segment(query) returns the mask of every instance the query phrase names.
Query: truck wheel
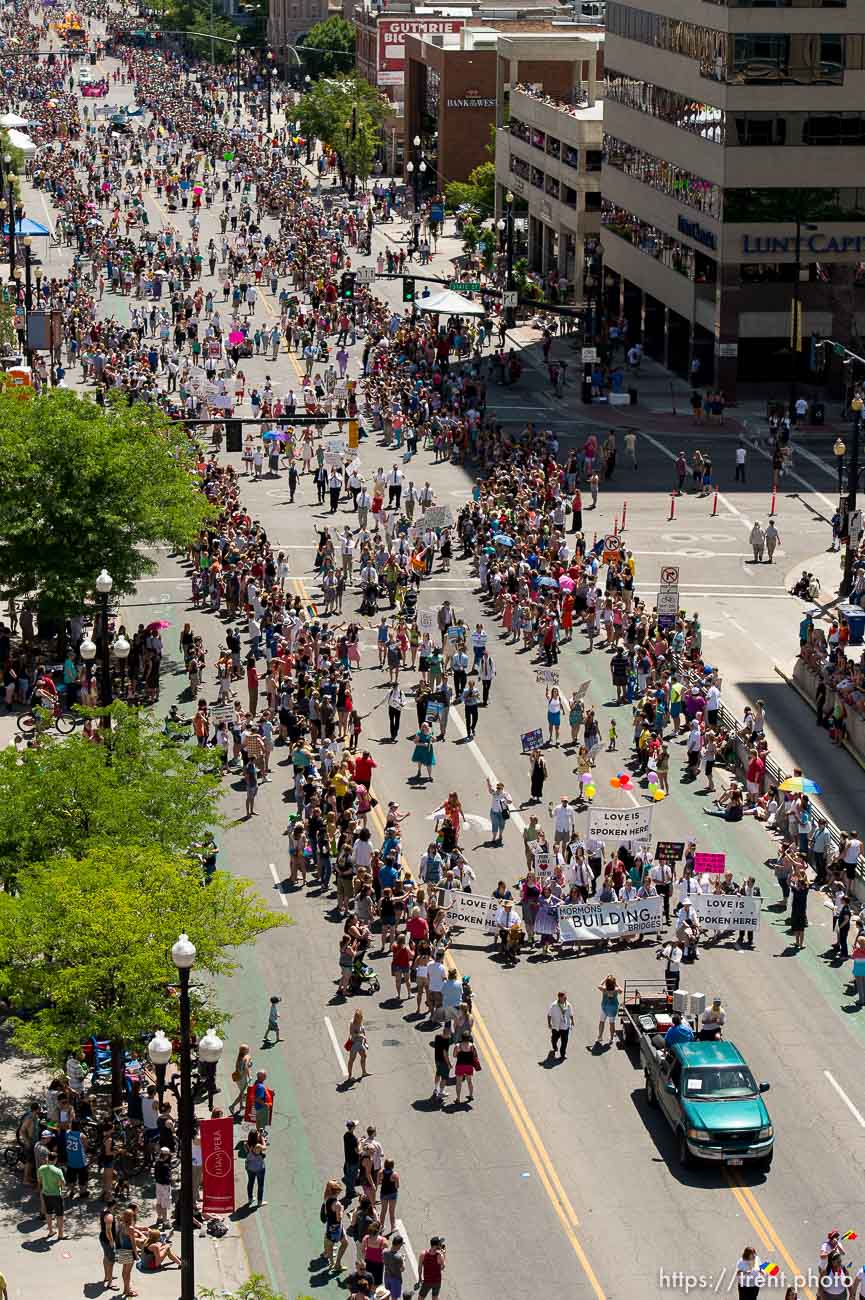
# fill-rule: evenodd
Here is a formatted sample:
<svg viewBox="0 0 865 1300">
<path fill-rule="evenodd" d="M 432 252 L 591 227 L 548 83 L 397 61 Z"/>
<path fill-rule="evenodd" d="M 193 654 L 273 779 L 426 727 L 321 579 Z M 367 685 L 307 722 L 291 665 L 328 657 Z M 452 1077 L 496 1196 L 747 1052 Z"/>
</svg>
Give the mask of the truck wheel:
<svg viewBox="0 0 865 1300">
<path fill-rule="evenodd" d="M 653 1107 L 657 1107 L 658 1103 L 658 1099 L 655 1090 L 654 1085 L 647 1070 L 645 1076 L 646 1099 L 648 1104 Z"/>
<path fill-rule="evenodd" d="M 694 1162 L 693 1157 L 688 1147 L 684 1133 L 680 1131 L 679 1138 L 679 1163 L 684 1169 L 692 1166 Z"/>
</svg>

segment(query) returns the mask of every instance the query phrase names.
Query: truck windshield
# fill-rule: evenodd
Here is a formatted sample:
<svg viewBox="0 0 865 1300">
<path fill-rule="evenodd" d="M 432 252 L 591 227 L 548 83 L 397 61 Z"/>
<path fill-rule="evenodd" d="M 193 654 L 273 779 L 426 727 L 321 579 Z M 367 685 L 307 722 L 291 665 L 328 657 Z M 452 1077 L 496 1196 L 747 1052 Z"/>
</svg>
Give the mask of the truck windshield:
<svg viewBox="0 0 865 1300">
<path fill-rule="evenodd" d="M 687 1097 L 712 1100 L 755 1095 L 758 1090 L 750 1070 L 744 1064 L 729 1067 L 692 1069 L 685 1073 L 683 1095 Z"/>
</svg>

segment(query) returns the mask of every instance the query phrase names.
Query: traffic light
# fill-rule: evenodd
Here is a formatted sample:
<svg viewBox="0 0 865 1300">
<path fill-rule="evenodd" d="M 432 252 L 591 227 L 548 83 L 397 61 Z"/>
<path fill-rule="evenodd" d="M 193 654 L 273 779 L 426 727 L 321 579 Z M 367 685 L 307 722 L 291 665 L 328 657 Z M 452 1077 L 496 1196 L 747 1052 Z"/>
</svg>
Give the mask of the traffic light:
<svg viewBox="0 0 865 1300">
<path fill-rule="evenodd" d="M 342 273 L 340 288 L 340 298 L 346 301 L 354 301 L 355 289 L 356 273 L 352 271 L 346 271 Z"/>
<path fill-rule="evenodd" d="M 415 302 L 416 286 L 414 277 L 403 276 L 403 292 L 402 297 L 403 303 L 409 303 L 413 304 Z"/>
</svg>

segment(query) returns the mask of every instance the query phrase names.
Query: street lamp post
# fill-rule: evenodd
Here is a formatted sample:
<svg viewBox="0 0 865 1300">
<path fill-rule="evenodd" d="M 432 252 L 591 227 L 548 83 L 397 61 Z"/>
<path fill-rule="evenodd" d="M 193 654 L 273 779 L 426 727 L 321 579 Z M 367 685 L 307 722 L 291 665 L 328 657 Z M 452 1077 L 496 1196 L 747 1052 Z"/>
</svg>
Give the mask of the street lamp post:
<svg viewBox="0 0 865 1300">
<path fill-rule="evenodd" d="M 100 601 L 101 627 L 101 638 L 100 642 L 102 675 L 102 705 L 107 714 L 113 702 L 113 694 L 110 667 L 110 646 L 108 626 L 108 608 L 109 598 L 113 585 L 113 580 L 107 571 L 103 568 L 96 580 L 96 588 Z M 106 716 L 102 725 L 110 726 L 110 717 Z"/>
<path fill-rule="evenodd" d="M 306 165 L 309 166 L 312 162 L 312 145 L 313 143 L 311 134 L 307 130 L 306 147 Z M 306 73 L 304 80 L 305 92 L 308 93 L 312 83 L 312 79 L 310 75 Z"/>
<path fill-rule="evenodd" d="M 241 104 L 241 37 L 239 33 L 235 39 L 236 77 L 236 110 L 239 115 Z"/>
<path fill-rule="evenodd" d="M 33 306 L 31 275 L 32 253 L 30 236 L 26 236 L 23 241 L 25 256 L 25 340 L 27 364 L 32 367 L 32 349 L 29 344 L 29 328 L 30 316 Z"/>
<path fill-rule="evenodd" d="M 191 1024 L 189 990 L 190 970 L 195 960 L 196 950 L 186 934 L 182 933 L 171 949 L 172 959 L 179 972 L 180 986 L 180 1033 L 181 1065 L 180 1125 L 181 1161 L 180 1216 L 181 1244 L 181 1300 L 195 1300 L 194 1227 L 192 1144 L 194 1117 L 192 1089 Z"/>
<path fill-rule="evenodd" d="M 514 225 L 513 210 L 514 196 L 511 191 L 507 191 L 505 197 L 506 274 L 506 289 L 509 293 L 513 291 L 515 287 L 513 271 L 514 249 Z M 513 329 L 515 324 L 515 313 L 513 307 L 509 306 L 505 309 L 506 328 Z"/>
<path fill-rule="evenodd" d="M 419 206 L 419 191 L 421 176 L 421 166 L 425 171 L 425 165 L 423 165 L 420 155 L 421 139 L 420 135 L 415 135 L 413 139 L 413 145 L 415 157 L 411 170 L 414 190 L 414 203 L 415 211 L 417 211 Z"/>
<path fill-rule="evenodd" d="M 164 1101 L 167 1067 L 172 1055 L 172 1045 L 170 1041 L 161 1029 L 158 1028 L 148 1044 L 148 1054 L 155 1071 L 158 1101 L 160 1108 Z"/>
<path fill-rule="evenodd" d="M 849 595 L 853 581 L 853 562 L 856 550 L 854 543 L 852 527 L 857 505 L 857 495 L 859 472 L 860 437 L 865 403 L 861 397 L 855 395 L 850 404 L 854 415 L 847 478 L 846 527 L 847 538 L 844 561 L 843 577 L 840 594 L 845 597 Z"/>
<path fill-rule="evenodd" d="M 113 641 L 112 650 L 120 665 L 121 678 L 120 687 L 121 698 L 125 698 L 126 693 L 125 684 L 126 663 L 132 646 L 129 642 L 122 633 Z"/>
<path fill-rule="evenodd" d="M 276 70 L 272 65 L 273 57 L 273 51 L 267 50 L 266 60 L 264 71 L 266 87 L 266 102 L 267 128 L 268 134 L 270 134 L 272 125 L 272 76 Z"/>
<path fill-rule="evenodd" d="M 6 154 L 7 167 L 4 176 L 8 198 L 0 197 L 0 220 L 4 221 L 8 220 L 9 258 L 9 275 L 10 279 L 14 278 L 16 257 L 15 228 L 14 184 L 17 179 L 15 175 L 8 170 L 8 162 L 12 161 Z"/>
<path fill-rule="evenodd" d="M 216 1083 L 216 1067 L 221 1055 L 224 1045 L 214 1028 L 209 1028 L 198 1042 L 198 1056 L 204 1075 L 208 1098 L 208 1108 L 212 1113 L 214 1097 L 217 1090 Z"/>
<path fill-rule="evenodd" d="M 801 216 L 797 214 L 796 221 L 794 275 L 791 309 L 790 343 L 791 355 L 789 394 L 789 415 L 791 422 L 795 420 L 795 406 L 798 388 L 798 357 L 801 350 L 802 329 L 801 324 L 800 282 L 801 266 L 801 240 L 803 225 Z M 804 230 L 811 232 L 816 231 L 818 226 L 804 222 Z"/>
</svg>

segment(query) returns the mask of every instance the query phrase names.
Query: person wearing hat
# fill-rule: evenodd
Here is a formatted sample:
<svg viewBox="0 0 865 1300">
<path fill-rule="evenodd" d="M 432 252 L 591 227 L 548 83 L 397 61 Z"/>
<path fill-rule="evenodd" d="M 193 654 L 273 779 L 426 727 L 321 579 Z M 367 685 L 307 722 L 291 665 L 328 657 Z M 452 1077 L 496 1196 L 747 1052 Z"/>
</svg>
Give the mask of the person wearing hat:
<svg viewBox="0 0 865 1300">
<path fill-rule="evenodd" d="M 721 997 L 715 997 L 711 1005 L 702 1016 L 700 1030 L 698 1036 L 699 1040 L 714 1040 L 722 1037 L 723 1029 L 726 1019 L 726 1013 L 722 1005 Z"/>
</svg>

